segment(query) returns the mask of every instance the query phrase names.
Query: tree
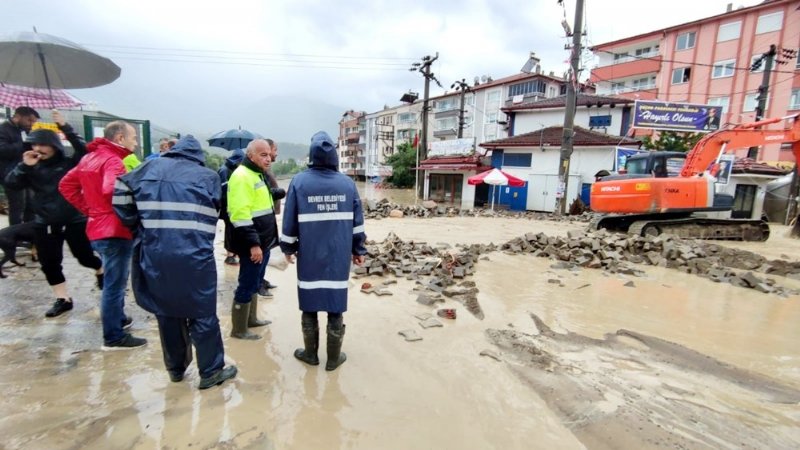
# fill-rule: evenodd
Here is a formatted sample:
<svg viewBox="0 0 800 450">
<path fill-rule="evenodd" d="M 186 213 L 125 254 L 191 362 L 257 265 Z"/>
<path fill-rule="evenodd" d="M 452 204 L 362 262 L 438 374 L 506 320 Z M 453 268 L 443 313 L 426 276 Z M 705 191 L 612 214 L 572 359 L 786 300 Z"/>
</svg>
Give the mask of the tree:
<svg viewBox="0 0 800 450">
<path fill-rule="evenodd" d="M 386 163 L 392 167 L 393 174 L 386 180 L 396 187 L 405 188 L 414 186 L 416 176 L 413 169 L 416 164 L 416 150 L 408 143 L 403 143 L 398 146 L 398 151 L 387 158 Z"/>
<path fill-rule="evenodd" d="M 219 155 L 210 153 L 204 149 L 205 157 L 205 166 L 215 171 L 216 171 L 225 163 L 225 158 Z"/>
<path fill-rule="evenodd" d="M 671 151 L 687 152 L 692 149 L 695 145 L 704 135 L 703 133 L 693 133 L 669 131 L 660 131 L 657 138 L 653 140 L 652 136 L 646 136 L 642 138 L 643 146 L 645 149 Z"/>
<path fill-rule="evenodd" d="M 293 175 L 303 170 L 305 167 L 298 165 L 294 159 L 287 159 L 289 160 L 277 161 L 273 164 L 271 168 L 272 172 L 275 176 L 286 175 Z"/>
</svg>

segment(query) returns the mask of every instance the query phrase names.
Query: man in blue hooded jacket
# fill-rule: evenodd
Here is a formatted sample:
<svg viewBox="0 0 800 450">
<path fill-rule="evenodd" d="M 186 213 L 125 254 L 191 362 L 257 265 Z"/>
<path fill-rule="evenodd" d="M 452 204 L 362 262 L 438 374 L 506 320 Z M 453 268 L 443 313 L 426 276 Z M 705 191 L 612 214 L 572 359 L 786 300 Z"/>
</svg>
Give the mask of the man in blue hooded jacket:
<svg viewBox="0 0 800 450">
<path fill-rule="evenodd" d="M 302 312 L 301 323 L 305 348 L 295 350 L 294 357 L 310 365 L 318 365 L 319 329 L 317 314 L 321 311 L 328 312 L 327 335 L 327 355 L 326 370 L 332 371 L 346 361 L 346 355 L 341 350 L 345 328 L 342 315 L 347 309 L 348 282 L 351 261 L 358 265 L 363 264 L 366 249 L 364 245 L 366 239 L 363 214 L 357 188 L 352 180 L 338 171 L 338 158 L 336 146 L 327 133 L 318 131 L 311 139 L 309 168 L 292 179 L 286 198 L 284 206 L 281 242 L 281 248 L 288 262 L 292 263 L 296 254 L 298 265 L 298 289 L 299 305 Z"/>
<path fill-rule="evenodd" d="M 224 349 L 218 318 L 216 314 L 217 276 L 214 255 L 214 241 L 221 197 L 220 182 L 216 172 L 204 167 L 205 158 L 200 143 L 189 134 L 160 157 L 147 162 L 117 180 L 113 199 L 114 211 L 134 235 L 131 280 L 137 304 L 157 317 L 165 365 L 172 382 L 181 382 L 192 359 L 191 343 L 195 346 L 201 380 L 198 387 L 205 390 L 236 376 L 236 366 L 224 367 Z"/>
</svg>

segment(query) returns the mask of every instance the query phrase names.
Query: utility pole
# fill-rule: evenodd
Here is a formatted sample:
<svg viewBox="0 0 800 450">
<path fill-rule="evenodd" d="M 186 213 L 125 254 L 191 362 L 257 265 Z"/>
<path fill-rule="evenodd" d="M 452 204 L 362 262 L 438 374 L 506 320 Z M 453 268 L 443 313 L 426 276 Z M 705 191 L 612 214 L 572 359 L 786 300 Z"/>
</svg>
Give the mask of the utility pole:
<svg viewBox="0 0 800 450">
<path fill-rule="evenodd" d="M 463 130 L 465 123 L 465 97 L 466 93 L 471 91 L 470 87 L 465 81 L 462 77 L 462 80 L 454 82 L 451 86 L 451 89 L 454 89 L 460 91 L 460 108 L 459 113 L 458 132 L 457 136 L 459 139 L 463 137 Z"/>
<path fill-rule="evenodd" d="M 568 81 L 561 149 L 559 167 L 559 183 L 558 192 L 560 193 L 556 213 L 562 215 L 566 214 L 570 159 L 573 152 L 574 120 L 577 96 L 576 87 L 579 82 L 579 68 L 581 52 L 582 27 L 584 0 L 577 0 L 576 5 L 574 27 L 572 35 L 573 40 L 571 56 L 571 75 Z"/>
<path fill-rule="evenodd" d="M 764 69 L 762 82 L 758 89 L 757 106 L 755 112 L 756 116 L 754 120 L 759 121 L 763 119 L 765 114 L 770 78 L 774 60 L 777 53 L 776 45 L 772 44 L 768 52 L 763 54 L 761 58 L 754 64 L 755 68 L 757 69 L 761 61 L 764 61 Z M 758 146 L 749 147 L 747 157 L 755 160 L 758 156 Z"/>
<path fill-rule="evenodd" d="M 414 63 L 409 71 L 418 71 L 422 73 L 425 79 L 422 118 L 422 135 L 420 140 L 420 144 L 417 150 L 417 163 L 426 159 L 427 155 L 428 120 L 429 106 L 429 97 L 430 81 L 433 80 L 441 87 L 441 85 L 430 70 L 432 63 L 438 59 L 439 55 L 437 51 L 434 57 L 428 56 L 423 57 L 421 63 Z M 416 188 L 418 198 L 422 199 L 424 196 L 424 177 L 419 177 Z"/>
</svg>

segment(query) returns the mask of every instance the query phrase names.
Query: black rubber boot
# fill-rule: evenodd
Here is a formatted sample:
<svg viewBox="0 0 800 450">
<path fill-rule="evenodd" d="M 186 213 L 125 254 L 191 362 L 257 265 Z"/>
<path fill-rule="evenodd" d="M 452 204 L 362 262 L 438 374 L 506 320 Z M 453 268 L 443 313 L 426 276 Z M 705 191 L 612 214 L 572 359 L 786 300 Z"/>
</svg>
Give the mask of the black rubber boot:
<svg viewBox="0 0 800 450">
<path fill-rule="evenodd" d="M 251 333 L 248 329 L 248 321 L 250 313 L 250 304 L 242 304 L 235 301 L 233 303 L 231 316 L 232 326 L 231 337 L 239 339 L 252 340 L 260 339 L 262 337 L 254 333 Z"/>
<path fill-rule="evenodd" d="M 266 319 L 264 320 L 259 320 L 257 316 L 258 306 L 258 295 L 254 294 L 251 298 L 247 325 L 250 327 L 258 327 L 265 326 L 271 323 L 271 321 Z"/>
<path fill-rule="evenodd" d="M 315 313 L 314 315 L 304 313 L 301 319 L 303 337 L 305 348 L 300 348 L 295 350 L 294 355 L 297 359 L 307 364 L 314 366 L 319 365 L 318 351 L 319 345 L 319 331 L 318 320 Z"/>
<path fill-rule="evenodd" d="M 332 328 L 329 324 L 327 328 L 327 351 L 328 359 L 326 363 L 326 371 L 332 371 L 336 369 L 346 361 L 346 355 L 341 349 L 345 332 L 345 325 L 341 324 L 341 328 Z"/>
<path fill-rule="evenodd" d="M 211 376 L 207 378 L 201 378 L 198 388 L 202 390 L 215 386 L 222 384 L 226 380 L 234 378 L 237 374 L 238 370 L 236 366 L 228 366 L 218 371 Z"/>
</svg>

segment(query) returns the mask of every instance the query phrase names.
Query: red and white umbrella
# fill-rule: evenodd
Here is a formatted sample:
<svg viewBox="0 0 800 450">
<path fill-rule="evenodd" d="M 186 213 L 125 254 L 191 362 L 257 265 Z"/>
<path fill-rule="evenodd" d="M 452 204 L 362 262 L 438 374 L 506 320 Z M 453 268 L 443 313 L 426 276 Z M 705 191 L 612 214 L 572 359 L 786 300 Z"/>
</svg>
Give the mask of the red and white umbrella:
<svg viewBox="0 0 800 450">
<path fill-rule="evenodd" d="M 468 184 L 473 185 L 478 185 L 483 183 L 492 185 L 492 197 L 491 208 L 494 209 L 494 192 L 495 186 L 503 186 L 507 185 L 515 187 L 520 187 L 525 186 L 526 182 L 524 180 L 502 171 L 499 169 L 495 168 L 468 178 Z"/>
<path fill-rule="evenodd" d="M 83 105 L 83 102 L 65 91 L 57 89 L 48 90 L 0 83 L 0 104 L 13 109 L 22 106 L 28 106 L 34 108 L 71 108 Z"/>
</svg>

